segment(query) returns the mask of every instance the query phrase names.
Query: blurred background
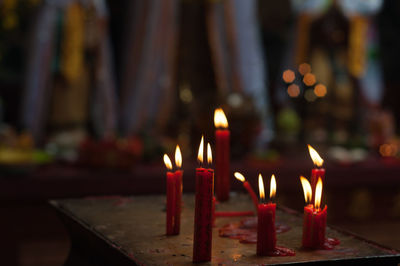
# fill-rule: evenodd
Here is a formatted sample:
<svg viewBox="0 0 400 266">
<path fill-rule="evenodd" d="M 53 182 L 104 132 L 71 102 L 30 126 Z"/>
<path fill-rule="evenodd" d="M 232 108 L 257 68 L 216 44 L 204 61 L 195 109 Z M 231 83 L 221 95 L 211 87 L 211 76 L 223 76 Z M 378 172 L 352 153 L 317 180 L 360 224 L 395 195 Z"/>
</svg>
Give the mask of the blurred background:
<svg viewBox="0 0 400 266">
<path fill-rule="evenodd" d="M 184 192 L 192 192 L 194 188 L 194 171 L 197 148 L 202 134 L 213 143 L 214 136 L 213 114 L 215 108 L 222 107 L 227 115 L 231 132 L 232 171 L 241 171 L 255 187 L 258 171 L 267 176 L 276 172 L 278 180 L 278 202 L 301 212 L 304 202 L 298 175 L 309 176 L 312 166 L 306 144 L 311 144 L 325 160 L 327 172 L 324 201 L 330 206 L 328 222 L 385 245 L 400 249 L 400 74 L 400 2 L 393 0 L 290 0 L 271 1 L 250 0 L 133 0 L 1 0 L 0 6 L 0 192 L 2 240 L 0 246 L 4 265 L 62 265 L 68 254 L 69 242 L 68 235 L 55 213 L 47 204 L 48 199 L 76 197 L 165 193 L 165 168 L 162 162 L 162 153 L 172 154 L 177 143 L 184 154 Z M 243 192 L 241 185 L 232 178 L 233 191 Z"/>
</svg>

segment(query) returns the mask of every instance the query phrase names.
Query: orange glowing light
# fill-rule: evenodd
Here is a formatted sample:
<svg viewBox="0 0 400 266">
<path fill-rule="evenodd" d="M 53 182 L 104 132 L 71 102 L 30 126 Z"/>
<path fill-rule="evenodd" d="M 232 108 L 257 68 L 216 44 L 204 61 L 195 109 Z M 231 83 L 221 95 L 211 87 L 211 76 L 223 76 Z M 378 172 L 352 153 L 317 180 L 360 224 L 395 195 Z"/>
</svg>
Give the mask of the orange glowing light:
<svg viewBox="0 0 400 266">
<path fill-rule="evenodd" d="M 384 157 L 391 157 L 395 156 L 398 152 L 398 146 L 394 144 L 381 144 L 379 148 L 379 153 Z"/>
<path fill-rule="evenodd" d="M 199 147 L 198 153 L 198 157 L 197 158 L 200 163 L 203 163 L 203 158 L 204 142 L 204 136 L 202 136 L 201 141 Z"/>
<path fill-rule="evenodd" d="M 228 122 L 223 110 L 221 109 L 223 108 L 217 108 L 214 113 L 214 121 L 215 127 L 220 128 L 228 128 Z"/>
<path fill-rule="evenodd" d="M 311 66 L 307 63 L 303 63 L 299 65 L 298 70 L 300 74 L 304 76 L 305 74 L 306 76 L 306 74 L 311 72 Z"/>
<path fill-rule="evenodd" d="M 182 156 L 181 151 L 179 147 L 179 145 L 176 146 L 175 155 L 175 163 L 178 168 L 181 168 L 182 166 Z"/>
<path fill-rule="evenodd" d="M 207 162 L 208 164 L 212 164 L 212 152 L 211 148 L 210 143 L 207 143 Z"/>
<path fill-rule="evenodd" d="M 311 86 L 315 84 L 316 83 L 316 79 L 314 74 L 310 73 L 306 73 L 308 74 L 305 74 L 303 80 L 304 84 L 308 85 L 306 86 Z"/>
<path fill-rule="evenodd" d="M 315 191 L 315 201 L 314 206 L 316 210 L 320 209 L 321 202 L 322 190 L 323 185 L 322 182 L 321 178 L 319 176 L 317 183 Z"/>
<path fill-rule="evenodd" d="M 264 200 L 265 196 L 264 188 L 263 179 L 260 173 L 258 179 L 259 191 L 260 199 L 263 200 Z"/>
<path fill-rule="evenodd" d="M 271 177 L 270 184 L 270 199 L 274 198 L 276 194 L 276 181 L 274 173 Z"/>
<path fill-rule="evenodd" d="M 294 81 L 295 77 L 295 73 L 291 70 L 285 70 L 283 73 L 282 77 L 283 79 L 286 83 L 290 83 Z"/>
<path fill-rule="evenodd" d="M 318 166 L 318 167 L 322 167 L 324 161 L 317 152 L 311 145 L 308 145 L 309 153 L 312 160 L 314 164 Z"/>
<path fill-rule="evenodd" d="M 234 175 L 236 179 L 242 182 L 246 181 L 245 180 L 245 177 L 240 173 L 239 172 L 235 172 Z"/>
<path fill-rule="evenodd" d="M 164 155 L 163 159 L 166 166 L 168 170 L 172 170 L 172 163 L 170 159 L 167 154 L 164 154 Z"/>
<path fill-rule="evenodd" d="M 305 177 L 301 176 L 300 175 L 300 180 L 302 185 L 305 199 L 306 204 L 310 203 L 312 198 L 312 189 L 310 183 Z"/>
<path fill-rule="evenodd" d="M 327 93 L 327 89 L 325 85 L 321 84 L 317 84 L 314 89 L 314 92 L 317 97 L 324 97 Z"/>
<path fill-rule="evenodd" d="M 296 84 L 292 84 L 288 86 L 287 91 L 288 95 L 293 98 L 297 97 L 300 93 L 300 89 L 298 85 Z"/>
</svg>

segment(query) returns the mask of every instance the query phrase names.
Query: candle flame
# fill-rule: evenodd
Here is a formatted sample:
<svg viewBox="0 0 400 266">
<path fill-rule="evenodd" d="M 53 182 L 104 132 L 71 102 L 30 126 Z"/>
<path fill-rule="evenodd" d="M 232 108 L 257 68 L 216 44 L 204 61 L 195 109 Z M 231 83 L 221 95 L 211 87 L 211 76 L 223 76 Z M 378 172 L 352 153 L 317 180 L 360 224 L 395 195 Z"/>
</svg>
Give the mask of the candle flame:
<svg viewBox="0 0 400 266">
<path fill-rule="evenodd" d="M 323 185 L 322 182 L 321 178 L 319 176 L 315 191 L 315 201 L 314 206 L 316 210 L 320 209 L 321 202 L 322 190 Z"/>
<path fill-rule="evenodd" d="M 270 199 L 274 198 L 276 194 L 276 181 L 275 176 L 276 175 L 272 174 L 270 182 Z"/>
<path fill-rule="evenodd" d="M 228 128 L 228 122 L 223 110 L 221 109 L 223 108 L 217 108 L 214 113 L 214 121 L 215 127 L 220 128 Z"/>
<path fill-rule="evenodd" d="M 261 174 L 260 173 L 258 178 L 259 188 L 259 193 L 261 201 L 263 201 L 265 197 L 264 188 L 263 179 Z"/>
<path fill-rule="evenodd" d="M 300 175 L 300 180 L 302 185 L 305 199 L 306 204 L 311 202 L 312 196 L 312 189 L 310 183 L 305 177 L 301 176 Z"/>
<path fill-rule="evenodd" d="M 234 175 L 236 179 L 242 182 L 246 181 L 245 180 L 245 177 L 240 173 L 239 172 L 235 172 Z"/>
<path fill-rule="evenodd" d="M 198 157 L 197 158 L 200 163 L 203 163 L 203 158 L 204 142 L 204 136 L 202 136 L 201 141 L 199 147 L 198 153 Z"/>
<path fill-rule="evenodd" d="M 311 145 L 308 145 L 309 152 L 312 160 L 314 164 L 318 166 L 318 167 L 322 167 L 324 161 L 317 152 Z"/>
<path fill-rule="evenodd" d="M 182 156 L 181 151 L 179 145 L 176 146 L 175 155 L 175 163 L 178 168 L 181 168 L 182 166 Z"/>
<path fill-rule="evenodd" d="M 212 163 L 212 152 L 211 148 L 210 143 L 207 143 L 207 162 L 210 166 Z"/>
<path fill-rule="evenodd" d="M 163 156 L 164 162 L 168 170 L 172 170 L 172 163 L 170 159 L 167 154 L 164 154 L 164 158 Z"/>
</svg>

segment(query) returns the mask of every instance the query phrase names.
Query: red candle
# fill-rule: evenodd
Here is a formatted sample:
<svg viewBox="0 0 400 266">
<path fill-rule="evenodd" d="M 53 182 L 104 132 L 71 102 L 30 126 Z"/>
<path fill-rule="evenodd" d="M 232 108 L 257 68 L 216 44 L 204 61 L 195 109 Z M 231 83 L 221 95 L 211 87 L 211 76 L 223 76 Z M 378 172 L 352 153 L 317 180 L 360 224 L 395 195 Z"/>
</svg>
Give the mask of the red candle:
<svg viewBox="0 0 400 266">
<path fill-rule="evenodd" d="M 175 174 L 169 171 L 167 171 L 167 177 L 166 181 L 167 185 L 167 192 L 166 213 L 166 234 L 169 235 L 174 235 L 175 212 L 176 206 L 176 183 Z M 165 153 L 164 158 L 164 162 L 168 169 L 172 171 L 172 164 L 168 156 Z"/>
<path fill-rule="evenodd" d="M 196 169 L 196 186 L 195 211 L 193 253 L 193 262 L 205 262 L 211 260 L 212 240 L 212 223 L 213 215 L 212 211 L 213 205 L 213 192 L 214 173 L 213 169 L 206 169 L 201 167 Z M 203 160 L 203 137 L 202 137 L 199 149 L 198 159 L 202 164 Z M 208 143 L 207 148 L 207 160 L 210 165 L 212 162 L 210 145 Z"/>
<path fill-rule="evenodd" d="M 245 178 L 241 173 L 237 172 L 235 172 L 234 175 L 236 179 L 242 182 L 243 186 L 248 192 L 252 199 L 254 205 L 257 210 L 258 208 L 258 200 L 257 196 L 251 186 L 249 182 L 247 182 Z"/>
<path fill-rule="evenodd" d="M 175 180 L 176 189 L 175 190 L 176 195 L 175 200 L 174 231 L 173 229 L 174 234 L 179 234 L 180 232 L 181 209 L 182 207 L 182 193 L 183 187 L 182 180 L 183 172 L 182 170 L 176 170 L 174 174 Z M 175 163 L 178 169 L 182 168 L 182 157 L 180 149 L 178 145 L 177 145 L 175 153 Z"/>
<path fill-rule="evenodd" d="M 228 129 L 228 123 L 225 115 L 222 109 L 220 108 L 215 110 L 214 117 L 214 123 L 217 130 L 215 131 L 216 145 L 216 195 L 218 201 L 225 201 L 229 200 L 230 184 L 230 132 Z"/>
<path fill-rule="evenodd" d="M 258 206 L 258 213 L 257 236 L 257 256 L 263 256 L 271 254 L 275 251 L 276 245 L 276 237 L 275 220 L 275 216 L 276 204 L 272 203 L 264 203 L 264 187 L 262 177 L 260 173 L 259 178 L 259 184 L 260 198 L 261 202 Z M 271 178 L 270 195 L 270 200 L 275 196 L 276 188 L 276 182 L 273 174 Z"/>
<path fill-rule="evenodd" d="M 322 188 L 322 180 L 323 179 L 319 178 L 316 187 L 316 192 L 314 205 L 310 204 L 304 207 L 303 230 L 302 245 L 304 248 L 315 249 L 319 249 L 324 248 L 326 240 L 325 239 L 326 224 L 327 214 L 327 205 L 322 209 L 320 208 L 321 204 Z M 306 202 L 309 202 L 311 199 L 311 186 L 307 179 L 301 176 L 300 179 L 302 184 Z"/>
<path fill-rule="evenodd" d="M 311 202 L 314 202 L 315 198 L 314 198 L 316 187 L 316 183 L 317 185 L 318 178 L 322 178 L 322 182 L 325 182 L 325 170 L 326 169 L 322 168 L 324 160 L 323 160 L 314 148 L 310 145 L 308 145 L 309 152 L 312 160 L 316 168 L 313 168 L 311 174 L 311 179 L 312 197 Z"/>
</svg>

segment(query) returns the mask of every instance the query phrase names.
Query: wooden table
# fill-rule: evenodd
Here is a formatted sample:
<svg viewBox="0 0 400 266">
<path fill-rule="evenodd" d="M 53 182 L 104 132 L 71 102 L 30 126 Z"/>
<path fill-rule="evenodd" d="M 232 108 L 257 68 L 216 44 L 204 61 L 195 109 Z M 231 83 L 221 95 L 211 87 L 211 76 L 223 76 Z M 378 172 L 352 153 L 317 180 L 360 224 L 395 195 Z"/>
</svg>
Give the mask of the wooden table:
<svg viewBox="0 0 400 266">
<path fill-rule="evenodd" d="M 177 236 L 165 237 L 165 227 L 164 196 L 110 197 L 96 197 L 50 201 L 51 205 L 58 211 L 69 232 L 72 244 L 69 257 L 65 265 L 161 265 L 165 264 L 174 265 L 192 265 L 193 218 L 194 194 L 188 194 L 183 197 L 185 205 L 182 215 L 181 234 Z M 238 221 L 244 218 L 218 218 L 213 234 L 213 245 L 212 262 L 208 265 L 231 264 L 247 265 L 252 264 L 270 264 L 303 263 L 364 265 L 368 264 L 389 265 L 397 265 L 400 261 L 400 252 L 332 228 L 327 228 L 327 236 L 340 239 L 341 244 L 333 250 L 305 251 L 300 248 L 302 229 L 302 216 L 287 209 L 277 209 L 277 221 L 291 227 L 290 231 L 278 235 L 278 244 L 296 250 L 296 257 L 256 257 L 254 244 L 242 244 L 237 240 L 218 237 L 218 228 L 232 221 Z M 217 205 L 217 210 L 252 210 L 251 202 L 247 195 L 241 194 L 235 194 L 229 202 Z"/>
</svg>

